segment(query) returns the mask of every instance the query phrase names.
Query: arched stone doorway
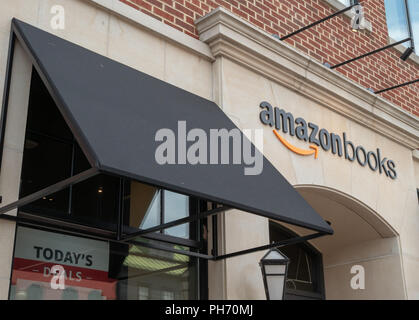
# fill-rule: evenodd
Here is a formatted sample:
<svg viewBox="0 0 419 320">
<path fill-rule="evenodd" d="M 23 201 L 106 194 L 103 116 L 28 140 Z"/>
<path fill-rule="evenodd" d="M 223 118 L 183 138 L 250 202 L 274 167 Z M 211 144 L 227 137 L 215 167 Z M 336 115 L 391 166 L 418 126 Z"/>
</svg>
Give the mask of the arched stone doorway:
<svg viewBox="0 0 419 320">
<path fill-rule="evenodd" d="M 295 187 L 306 200 L 325 220 L 330 222 L 335 232 L 332 236 L 322 237 L 309 242 L 322 253 L 323 259 L 326 299 L 406 299 L 406 295 L 399 237 L 396 231 L 377 213 L 367 206 L 352 197 L 337 190 L 321 186 L 309 185 L 299 185 Z M 362 266 L 365 272 L 365 289 L 352 289 L 351 280 L 356 274 L 350 273 L 354 265 Z M 301 235 L 309 233 L 305 230 L 287 225 L 285 226 Z"/>
</svg>

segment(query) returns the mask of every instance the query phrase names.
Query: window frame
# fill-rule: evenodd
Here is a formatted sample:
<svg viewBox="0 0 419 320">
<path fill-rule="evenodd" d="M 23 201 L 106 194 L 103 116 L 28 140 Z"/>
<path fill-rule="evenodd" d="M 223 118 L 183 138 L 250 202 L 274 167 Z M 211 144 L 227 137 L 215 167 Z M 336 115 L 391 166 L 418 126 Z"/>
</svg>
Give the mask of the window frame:
<svg viewBox="0 0 419 320">
<path fill-rule="evenodd" d="M 45 222 L 54 221 L 69 226 L 76 226 L 87 231 L 98 231 L 99 234 L 105 235 L 118 234 L 119 231 L 123 234 L 124 229 L 123 225 L 124 215 L 124 198 L 125 194 L 124 186 L 132 180 L 126 178 L 118 177 L 119 183 L 119 188 L 115 196 L 118 202 L 118 209 L 115 213 L 115 217 L 116 221 L 111 223 L 97 221 L 91 222 L 84 221 L 77 216 L 72 215 L 73 191 L 73 183 L 64 189 L 68 194 L 68 202 L 64 211 L 51 209 L 51 212 L 56 211 L 58 216 L 50 214 L 43 214 L 46 210 L 28 204 L 18 209 L 18 217 L 28 218 L 35 217 Z M 163 229 L 158 233 L 148 233 L 140 236 L 141 238 L 154 240 L 187 247 L 199 251 L 204 247 L 202 243 L 201 230 L 203 219 L 188 222 L 189 226 L 189 239 L 166 234 Z M 69 167 L 68 178 L 75 177 L 77 166 L 76 160 L 77 152 L 82 152 L 73 134 L 67 137 L 59 137 L 61 136 L 43 132 L 40 128 L 36 129 L 29 127 L 29 114 L 30 99 L 25 130 L 25 140 L 29 136 L 37 136 L 63 144 L 71 149 L 70 168 Z M 189 200 L 189 216 L 198 215 L 202 207 L 200 203 L 205 201 L 186 195 Z M 164 189 L 153 185 L 160 192 L 161 210 L 160 214 L 161 218 L 160 223 L 164 223 Z M 34 87 L 33 81 L 42 81 L 37 70 L 32 66 L 31 84 L 29 91 Z M 23 181 L 21 181 L 19 194 L 22 199 L 22 189 Z M 122 230 L 117 231 L 119 222 Z M 22 164 L 21 172 L 23 172 L 24 160 Z M 88 167 L 91 167 L 87 160 Z M 85 168 L 83 166 L 81 174 Z M 35 110 L 33 112 L 40 112 Z"/>
<path fill-rule="evenodd" d="M 307 291 L 295 289 L 290 289 L 285 286 L 284 291 L 284 300 L 303 299 L 326 300 L 325 294 L 324 273 L 322 253 L 307 241 L 305 241 L 298 244 L 303 250 L 309 252 L 313 260 L 313 271 L 312 278 L 315 279 L 316 285 L 316 291 L 314 292 Z M 269 231 L 274 228 L 281 232 L 285 237 L 292 238 L 298 236 L 298 234 L 276 222 L 272 220 L 269 220 Z M 269 240 L 272 242 L 272 239 Z"/>
</svg>

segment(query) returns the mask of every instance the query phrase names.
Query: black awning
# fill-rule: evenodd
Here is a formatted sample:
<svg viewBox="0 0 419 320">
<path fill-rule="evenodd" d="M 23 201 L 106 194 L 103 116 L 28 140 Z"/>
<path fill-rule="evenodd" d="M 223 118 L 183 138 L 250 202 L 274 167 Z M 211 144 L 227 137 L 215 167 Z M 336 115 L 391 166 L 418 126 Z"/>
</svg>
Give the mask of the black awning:
<svg viewBox="0 0 419 320">
<path fill-rule="evenodd" d="M 333 233 L 331 228 L 310 206 L 267 159 L 263 157 L 263 172 L 259 175 L 244 175 L 245 164 L 225 164 L 221 165 L 199 164 L 181 164 L 159 165 L 155 159 L 155 150 L 161 142 L 155 142 L 155 134 L 159 129 L 168 128 L 177 133 L 178 121 L 185 121 L 188 129 L 201 128 L 210 136 L 210 129 L 232 129 L 237 127 L 215 103 L 193 94 L 74 44 L 20 21 L 13 19 L 12 29 L 18 40 L 26 50 L 63 116 L 93 167 L 103 172 L 133 179 L 236 208 L 256 214 L 329 234 Z M 230 147 L 230 160 L 233 152 Z"/>
</svg>

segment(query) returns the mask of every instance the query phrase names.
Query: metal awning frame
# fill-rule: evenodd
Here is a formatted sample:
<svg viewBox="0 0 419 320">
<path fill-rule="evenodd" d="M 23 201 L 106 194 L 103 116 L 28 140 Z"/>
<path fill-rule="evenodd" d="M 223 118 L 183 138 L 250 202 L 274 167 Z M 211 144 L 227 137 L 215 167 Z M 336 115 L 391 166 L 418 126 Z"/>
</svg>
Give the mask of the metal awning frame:
<svg viewBox="0 0 419 320">
<path fill-rule="evenodd" d="M 216 261 L 264 250 L 276 247 L 277 248 L 306 241 L 326 235 L 328 233 L 318 232 L 304 236 L 299 236 L 265 245 L 229 253 L 218 255 L 211 255 L 203 254 L 186 250 L 176 249 L 167 245 L 150 243 L 135 239 L 139 237 L 172 227 L 202 219 L 230 210 L 235 208 L 217 204 L 215 208 L 188 217 L 182 218 L 146 229 L 140 229 L 135 232 L 127 234 L 123 233 L 123 219 L 122 206 L 118 207 L 117 232 L 102 231 L 73 223 L 56 219 L 48 219 L 50 222 L 43 222 L 44 217 L 37 215 L 25 214 L 24 217 L 7 214 L 7 212 L 20 208 L 44 197 L 62 190 L 100 174 L 107 174 L 95 168 L 91 168 L 78 174 L 54 184 L 32 194 L 26 196 L 4 206 L 0 207 L 0 219 L 7 220 L 26 225 L 37 226 L 51 230 L 65 232 L 78 235 L 90 237 L 96 239 L 120 243 L 135 244 L 155 249 L 177 253 L 193 257 Z"/>
<path fill-rule="evenodd" d="M 32 214 L 27 214 L 14 216 L 6 213 L 12 210 L 18 209 L 35 201 L 100 174 L 109 174 L 108 172 L 98 169 L 94 160 L 85 153 L 92 167 L 92 168 L 82 172 L 8 204 L 0 207 L 0 219 L 4 220 L 13 221 L 20 224 L 39 227 L 54 231 L 65 232 L 71 234 L 90 237 L 99 240 L 121 243 L 135 244 L 150 248 L 181 254 L 193 257 L 216 261 L 277 247 L 281 247 L 306 241 L 330 234 L 326 232 L 318 232 L 304 236 L 299 236 L 289 239 L 231 253 L 210 255 L 185 250 L 178 249 L 162 244 L 151 243 L 135 239 L 141 236 L 145 236 L 161 230 L 213 216 L 234 208 L 220 204 L 216 204 L 211 210 L 201 212 L 196 215 L 183 218 L 128 234 L 123 234 L 123 226 L 122 203 L 120 204 L 118 212 L 117 232 L 112 232 L 89 227 L 83 225 L 57 219 L 52 219 Z M 3 154 L 8 104 L 15 44 L 17 39 L 21 42 L 25 51 L 28 50 L 26 46 L 16 30 L 16 26 L 12 23 L 9 45 L 8 55 L 5 78 L 4 91 L 0 121 L 0 173 Z M 39 73 L 43 79 L 43 77 L 36 60 L 29 54 L 32 64 Z M 49 83 L 44 81 L 48 87 Z M 158 188 L 162 186 L 153 185 Z M 2 199 L 0 194 L 0 204 Z"/>
</svg>

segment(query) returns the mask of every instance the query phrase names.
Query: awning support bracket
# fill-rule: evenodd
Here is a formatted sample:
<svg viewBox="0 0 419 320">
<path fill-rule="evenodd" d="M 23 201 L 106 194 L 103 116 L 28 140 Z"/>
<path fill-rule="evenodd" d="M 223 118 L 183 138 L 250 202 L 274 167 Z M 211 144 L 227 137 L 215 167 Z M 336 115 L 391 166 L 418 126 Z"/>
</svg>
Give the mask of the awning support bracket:
<svg viewBox="0 0 419 320">
<path fill-rule="evenodd" d="M 62 190 L 71 185 L 81 182 L 94 176 L 100 173 L 96 168 L 92 168 L 78 174 L 36 192 L 4 206 L 0 208 L 0 219 L 10 220 L 18 222 L 20 218 L 6 214 L 7 212 L 26 205 L 43 197 Z M 179 219 L 153 227 L 142 230 L 123 236 L 121 234 L 122 226 L 120 216 L 118 219 L 118 231 L 115 239 L 111 238 L 104 238 L 104 240 L 111 241 L 115 241 L 121 243 L 137 243 L 138 245 L 149 246 L 151 245 L 145 242 L 133 241 L 134 238 L 151 233 L 179 225 L 206 218 L 231 209 L 231 207 L 225 206 L 220 206 L 213 209 L 202 212 L 195 215 Z M 171 248 L 166 246 L 152 244 L 153 248 L 205 259 L 216 261 L 264 250 L 276 247 L 282 247 L 288 245 L 294 244 L 309 240 L 325 235 L 327 233 L 320 232 L 300 237 L 297 237 L 261 246 L 226 254 L 212 256 L 189 251 Z M 83 233 L 89 236 L 98 237 L 96 234 Z"/>
<path fill-rule="evenodd" d="M 231 253 L 221 255 L 213 256 L 185 250 L 177 249 L 160 244 L 149 243 L 144 241 L 132 240 L 133 238 L 160 230 L 207 217 L 232 209 L 231 207 L 222 206 L 206 211 L 202 212 L 197 215 L 180 219 L 164 224 L 137 232 L 121 239 L 107 237 L 82 230 L 67 230 L 58 223 L 45 225 L 32 219 L 21 218 L 4 213 L 37 200 L 41 197 L 61 190 L 71 184 L 77 183 L 97 174 L 96 170 L 90 169 L 37 192 L 5 206 L 0 209 L 0 219 L 31 224 L 32 225 L 39 225 L 49 229 L 59 230 L 82 235 L 88 236 L 102 240 L 120 243 L 129 243 L 164 251 L 176 253 L 207 260 L 217 261 L 246 254 L 269 249 L 275 247 L 282 247 L 303 242 L 326 235 L 328 234 L 321 232 L 299 237 L 295 237 L 266 245 L 256 247 Z"/>
<path fill-rule="evenodd" d="M 0 208 L 0 218 L 8 212 L 19 207 L 22 207 L 43 197 L 54 193 L 62 190 L 66 188 L 71 185 L 78 183 L 94 176 L 100 172 L 96 168 L 92 168 L 87 170 L 68 178 L 61 181 L 38 191 L 15 201 Z"/>
<path fill-rule="evenodd" d="M 138 231 L 127 235 L 121 238 L 121 240 L 125 241 L 133 239 L 139 236 L 151 233 L 172 227 L 186 223 L 192 222 L 201 219 L 214 215 L 220 212 L 226 211 L 232 209 L 232 208 L 226 206 L 222 206 L 207 211 L 201 212 L 195 215 L 179 219 L 166 223 L 158 225 L 157 226 Z"/>
<path fill-rule="evenodd" d="M 295 237 L 277 242 L 274 242 L 270 244 L 243 250 L 238 251 L 213 257 L 213 260 L 221 260 L 241 255 L 248 254 L 259 251 L 266 250 L 272 248 L 276 248 L 283 247 L 289 245 L 295 244 L 306 241 L 326 235 L 327 235 L 327 233 L 319 232 L 320 233 L 309 234 L 311 235 L 301 236 Z"/>
</svg>

